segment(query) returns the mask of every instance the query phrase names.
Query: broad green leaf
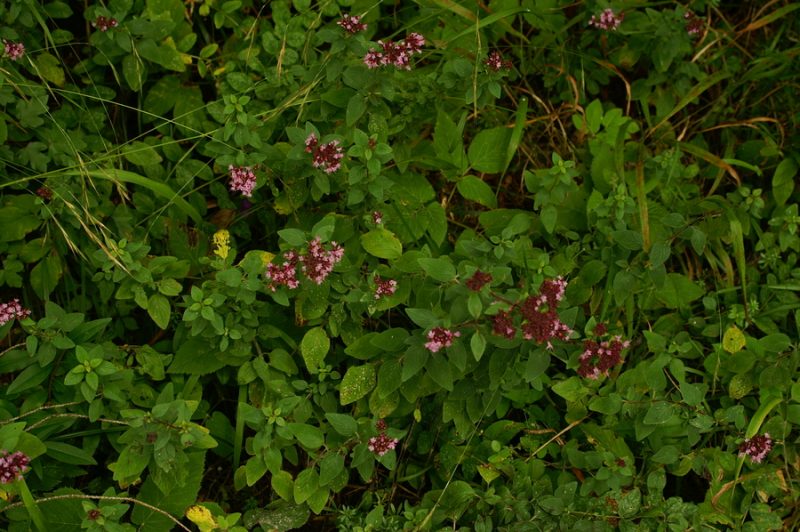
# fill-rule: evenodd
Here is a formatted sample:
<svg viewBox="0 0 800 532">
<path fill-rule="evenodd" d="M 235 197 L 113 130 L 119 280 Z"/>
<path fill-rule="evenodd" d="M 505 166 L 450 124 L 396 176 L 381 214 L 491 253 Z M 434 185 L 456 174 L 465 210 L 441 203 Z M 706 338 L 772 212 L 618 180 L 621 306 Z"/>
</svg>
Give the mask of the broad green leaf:
<svg viewBox="0 0 800 532">
<path fill-rule="evenodd" d="M 133 91 L 138 92 L 142 87 L 145 74 L 145 66 L 137 56 L 131 54 L 124 57 L 122 63 L 122 70 L 124 78 L 128 85 Z"/>
<path fill-rule="evenodd" d="M 91 454 L 80 448 L 61 442 L 49 441 L 46 443 L 47 451 L 47 455 L 52 458 L 61 462 L 73 465 L 96 465 L 97 463 Z"/>
<path fill-rule="evenodd" d="M 300 349 L 307 368 L 312 373 L 316 373 L 324 361 L 326 355 L 330 348 L 330 340 L 325 331 L 322 327 L 317 327 L 307 331 L 302 340 L 300 345 Z"/>
<path fill-rule="evenodd" d="M 139 141 L 135 141 L 123 147 L 123 153 L 125 158 L 130 162 L 139 166 L 145 166 L 158 164 L 162 162 L 162 158 L 152 146 Z"/>
<path fill-rule="evenodd" d="M 315 468 L 309 468 L 301 471 L 294 482 L 293 491 L 294 499 L 297 504 L 300 504 L 308 500 L 319 487 L 319 478 Z"/>
<path fill-rule="evenodd" d="M 723 337 L 722 345 L 726 352 L 733 354 L 740 351 L 744 348 L 746 341 L 745 337 L 741 330 L 733 324 L 726 331 Z"/>
<path fill-rule="evenodd" d="M 457 182 L 457 188 L 459 192 L 465 199 L 476 202 L 490 208 L 497 208 L 497 202 L 494 193 L 489 185 L 476 176 L 469 175 Z"/>
<path fill-rule="evenodd" d="M 171 315 L 171 307 L 168 299 L 161 294 L 152 294 L 148 300 L 147 312 L 153 320 L 161 329 L 165 329 L 168 327 Z"/>
<path fill-rule="evenodd" d="M 350 404 L 367 395 L 376 386 L 376 370 L 374 365 L 369 364 L 360 366 L 353 366 L 348 369 L 343 378 L 340 387 L 340 404 L 345 405 Z"/>
<path fill-rule="evenodd" d="M 798 166 L 794 159 L 788 158 L 779 163 L 772 178 L 772 189 L 776 204 L 780 206 L 784 205 L 791 196 L 795 187 L 795 177 L 798 171 Z"/>
<path fill-rule="evenodd" d="M 320 429 L 311 425 L 300 423 L 288 423 L 287 427 L 297 440 L 304 446 L 312 449 L 316 449 L 322 446 L 324 442 L 324 435 Z"/>
<path fill-rule="evenodd" d="M 402 254 L 402 244 L 395 234 L 383 228 L 377 228 L 361 236 L 361 243 L 365 250 L 370 254 L 376 257 L 389 260 L 398 259 Z"/>
<path fill-rule="evenodd" d="M 62 61 L 50 54 L 45 52 L 38 55 L 35 60 L 36 69 L 43 79 L 61 87 L 65 84 L 65 74 L 62 66 Z"/>
<path fill-rule="evenodd" d="M 513 130 L 503 127 L 498 127 L 479 132 L 472 141 L 468 150 L 468 156 L 471 167 L 479 172 L 492 173 L 498 173 L 503 171 L 505 164 L 507 147 Z"/>
<path fill-rule="evenodd" d="M 344 436 L 349 437 L 356 433 L 358 426 L 354 418 L 351 415 L 330 412 L 325 415 L 328 421 L 334 429 L 335 431 Z"/>
<path fill-rule="evenodd" d="M 453 280 L 456 276 L 456 269 L 449 257 L 440 257 L 436 258 L 422 258 L 418 259 L 418 262 L 427 275 L 436 280 L 442 282 L 448 282 Z"/>
</svg>

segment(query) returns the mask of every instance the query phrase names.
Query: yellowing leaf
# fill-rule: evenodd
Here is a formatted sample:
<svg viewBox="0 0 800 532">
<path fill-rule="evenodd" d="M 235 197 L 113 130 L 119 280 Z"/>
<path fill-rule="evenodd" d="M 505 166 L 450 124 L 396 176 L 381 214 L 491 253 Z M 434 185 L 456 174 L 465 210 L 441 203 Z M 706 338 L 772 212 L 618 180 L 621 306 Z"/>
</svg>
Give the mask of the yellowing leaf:
<svg viewBox="0 0 800 532">
<path fill-rule="evenodd" d="M 733 324 L 724 334 L 722 344 L 724 350 L 732 354 L 739 352 L 744 347 L 746 342 L 745 337 L 741 330 Z"/>
<path fill-rule="evenodd" d="M 187 509 L 186 514 L 187 518 L 198 526 L 201 532 L 207 532 L 218 528 L 218 526 L 209 510 L 203 506 L 195 505 Z"/>
</svg>

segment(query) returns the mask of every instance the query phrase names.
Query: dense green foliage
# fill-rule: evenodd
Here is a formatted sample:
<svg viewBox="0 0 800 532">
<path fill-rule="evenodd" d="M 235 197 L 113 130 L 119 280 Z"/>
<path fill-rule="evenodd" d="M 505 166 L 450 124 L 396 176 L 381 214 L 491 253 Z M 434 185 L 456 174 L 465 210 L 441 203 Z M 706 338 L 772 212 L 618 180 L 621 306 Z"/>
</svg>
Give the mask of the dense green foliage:
<svg viewBox="0 0 800 532">
<path fill-rule="evenodd" d="M 12 0 L 0 3 L 0 205 L 0 452 L 0 526 L 9 530 L 333 530 L 774 530 L 798 528 L 800 391 L 800 305 L 799 122 L 800 2 L 686 2 L 533 0 L 384 2 L 360 0 L 110 0 L 95 2 Z"/>
</svg>

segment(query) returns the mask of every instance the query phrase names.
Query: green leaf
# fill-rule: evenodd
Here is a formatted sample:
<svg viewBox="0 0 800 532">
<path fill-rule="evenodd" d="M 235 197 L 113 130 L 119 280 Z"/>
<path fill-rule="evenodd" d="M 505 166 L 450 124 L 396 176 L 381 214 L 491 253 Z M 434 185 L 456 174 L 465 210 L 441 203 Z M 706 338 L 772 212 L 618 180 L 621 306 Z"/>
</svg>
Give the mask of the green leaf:
<svg viewBox="0 0 800 532">
<path fill-rule="evenodd" d="M 291 501 L 293 497 L 294 482 L 290 473 L 282 470 L 277 474 L 271 475 L 271 485 L 273 490 L 283 499 L 287 501 Z"/>
<path fill-rule="evenodd" d="M 350 367 L 345 374 L 340 385 L 340 401 L 341 405 L 346 405 L 352 403 L 365 396 L 376 386 L 376 372 L 375 365 L 369 365 L 356 366 Z"/>
<path fill-rule="evenodd" d="M 124 56 L 122 63 L 122 68 L 123 76 L 128 85 L 133 91 L 138 92 L 142 87 L 145 75 L 145 69 L 144 65 L 138 57 L 133 54 Z"/>
<path fill-rule="evenodd" d="M 658 425 L 666 423 L 675 413 L 671 404 L 661 401 L 652 404 L 645 415 L 643 422 L 646 425 Z"/>
<path fill-rule="evenodd" d="M 380 397 L 384 398 L 399 388 L 402 382 L 401 377 L 402 373 L 402 369 L 398 361 L 394 359 L 389 359 L 382 363 L 378 372 L 377 383 L 377 390 Z"/>
<path fill-rule="evenodd" d="M 588 393 L 588 389 L 583 385 L 581 380 L 577 377 L 573 376 L 563 381 L 556 383 L 552 388 L 554 392 L 568 401 L 574 402 Z"/>
<path fill-rule="evenodd" d="M 50 441 L 46 443 L 47 453 L 48 456 L 63 463 L 74 465 L 97 465 L 97 463 L 91 454 L 80 448 L 61 442 Z"/>
<path fill-rule="evenodd" d="M 603 110 L 600 100 L 595 99 L 585 109 L 585 116 L 588 129 L 593 134 L 598 133 L 602 124 Z"/>
<path fill-rule="evenodd" d="M 479 172 L 492 173 L 498 173 L 503 171 L 505 165 L 506 153 L 510 138 L 513 130 L 503 127 L 498 127 L 479 132 L 472 141 L 468 150 L 468 156 L 471 167 Z"/>
<path fill-rule="evenodd" d="M 184 483 L 177 486 L 170 490 L 169 494 L 164 494 L 156 485 L 151 476 L 147 478 L 138 493 L 136 498 L 181 519 L 190 505 L 194 504 L 197 499 L 204 470 L 204 464 L 205 452 L 191 452 L 186 454 L 187 460 L 181 467 L 185 468 L 186 476 Z M 159 513 L 140 505 L 134 505 L 131 517 L 132 522 L 140 526 L 140 529 L 156 532 L 173 530 L 175 523 Z"/>
<path fill-rule="evenodd" d="M 656 291 L 656 297 L 659 299 L 669 308 L 675 309 L 688 306 L 688 304 L 702 296 L 705 292 L 702 288 L 690 280 L 684 275 L 676 273 L 669 273 L 661 290 Z"/>
<path fill-rule="evenodd" d="M 476 361 L 480 361 L 482 357 L 486 347 L 486 340 L 480 331 L 476 331 L 473 335 L 470 340 L 470 347 L 473 355 Z"/>
<path fill-rule="evenodd" d="M 51 371 L 51 367 L 39 367 L 37 363 L 26 368 L 16 376 L 16 377 L 6 389 L 6 395 L 13 395 L 39 386 L 46 379 L 50 376 Z"/>
<path fill-rule="evenodd" d="M 358 427 L 357 423 L 351 415 L 328 412 L 325 416 L 328 421 L 334 429 L 337 432 L 343 436 L 349 437 L 356 433 Z"/>
<path fill-rule="evenodd" d="M 36 69 L 42 78 L 60 87 L 64 85 L 65 81 L 65 74 L 62 66 L 62 61 L 50 54 L 45 52 L 38 55 L 35 60 Z"/>
<path fill-rule="evenodd" d="M 308 500 L 319 487 L 319 478 L 317 472 L 312 468 L 302 470 L 295 480 L 293 490 L 294 499 L 297 504 L 300 504 Z"/>
<path fill-rule="evenodd" d="M 329 452 L 319 464 L 320 469 L 319 478 L 319 482 L 320 486 L 326 486 L 345 470 L 345 464 L 344 457 L 337 453 Z"/>
<path fill-rule="evenodd" d="M 540 213 L 540 219 L 543 226 L 548 233 L 552 234 L 556 226 L 558 218 L 558 210 L 555 205 L 549 204 L 543 206 Z"/>
<path fill-rule="evenodd" d="M 5 206 L 0 209 L 0 225 L 3 229 L 0 233 L 0 242 L 10 242 L 23 239 L 25 235 L 39 227 L 42 222 L 38 217 L 26 211 L 14 206 Z"/>
<path fill-rule="evenodd" d="M 35 266 L 31 272 L 30 277 L 30 284 L 35 293 L 42 299 L 47 299 L 57 285 L 63 274 L 62 262 L 57 255 L 48 255 Z"/>
<path fill-rule="evenodd" d="M 724 350 L 732 354 L 736 353 L 742 350 L 746 344 L 746 340 L 744 335 L 740 329 L 734 325 L 731 325 L 724 334 L 722 344 Z"/>
<path fill-rule="evenodd" d="M 316 449 L 322 446 L 324 442 L 324 435 L 320 429 L 311 425 L 300 423 L 288 423 L 287 427 L 297 440 L 304 446 L 311 449 Z"/>
<path fill-rule="evenodd" d="M 497 200 L 490 186 L 476 176 L 467 175 L 457 183 L 457 188 L 459 192 L 465 199 L 476 202 L 490 208 L 497 208 Z"/>
<path fill-rule="evenodd" d="M 407 308 L 406 313 L 413 322 L 420 327 L 427 329 L 436 326 L 440 320 L 430 310 L 417 308 Z"/>
<path fill-rule="evenodd" d="M 324 361 L 326 355 L 330 348 L 330 340 L 325 331 L 322 327 L 317 327 L 307 331 L 300 344 L 300 349 L 307 368 L 312 373 L 316 373 Z"/>
<path fill-rule="evenodd" d="M 402 254 L 402 244 L 398 238 L 391 232 L 382 228 L 377 228 L 361 236 L 361 242 L 364 249 L 370 254 L 376 257 L 389 260 L 393 260 L 399 258 Z"/>
<path fill-rule="evenodd" d="M 179 373 L 183 373 L 195 375 L 206 375 L 217 371 L 226 365 L 225 363 L 215 356 L 213 349 L 207 340 L 200 338 L 191 338 L 183 342 L 178 349 L 172 362 L 167 372 L 171 374 Z"/>
<path fill-rule="evenodd" d="M 168 299 L 164 296 L 160 294 L 152 294 L 148 300 L 147 312 L 156 324 L 162 329 L 167 329 L 170 320 L 171 312 L 171 307 Z"/>
<path fill-rule="evenodd" d="M 448 282 L 453 280 L 456 276 L 456 269 L 449 257 L 441 257 L 437 258 L 422 258 L 418 259 L 418 262 L 427 275 L 436 280 L 442 282 Z"/>
<path fill-rule="evenodd" d="M 364 97 L 359 94 L 355 94 L 348 101 L 346 112 L 346 121 L 347 127 L 351 127 L 359 120 L 366 110 L 367 106 Z"/>
<path fill-rule="evenodd" d="M 453 377 L 451 367 L 447 360 L 443 357 L 443 353 L 435 354 L 429 359 L 426 369 L 428 374 L 432 380 L 444 389 L 448 391 L 453 391 Z"/>
<path fill-rule="evenodd" d="M 795 184 L 795 177 L 798 171 L 798 164 L 791 158 L 787 158 L 779 163 L 772 178 L 772 189 L 776 204 L 780 206 L 784 205 L 791 196 L 794 190 Z"/>
<path fill-rule="evenodd" d="M 161 163 L 163 159 L 152 146 L 139 141 L 135 141 L 123 147 L 123 153 L 125 158 L 132 163 L 141 166 L 155 165 Z"/>
<path fill-rule="evenodd" d="M 253 456 L 245 463 L 245 475 L 247 486 L 253 486 L 267 473 L 267 465 L 261 456 Z"/>
</svg>

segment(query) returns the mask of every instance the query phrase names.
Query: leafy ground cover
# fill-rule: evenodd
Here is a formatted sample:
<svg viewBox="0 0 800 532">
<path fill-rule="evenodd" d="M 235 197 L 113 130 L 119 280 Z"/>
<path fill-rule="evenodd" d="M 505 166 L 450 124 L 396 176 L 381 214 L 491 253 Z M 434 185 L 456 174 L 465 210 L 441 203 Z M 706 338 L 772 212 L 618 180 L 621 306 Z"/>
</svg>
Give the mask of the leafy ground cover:
<svg viewBox="0 0 800 532">
<path fill-rule="evenodd" d="M 0 521 L 6 530 L 478 530 L 790 530 L 800 526 L 798 471 L 800 292 L 798 187 L 800 3 L 517 0 L 390 2 L 351 0 L 111 0 L 96 2 L 13 0 L 0 4 L 0 261 Z"/>
</svg>

